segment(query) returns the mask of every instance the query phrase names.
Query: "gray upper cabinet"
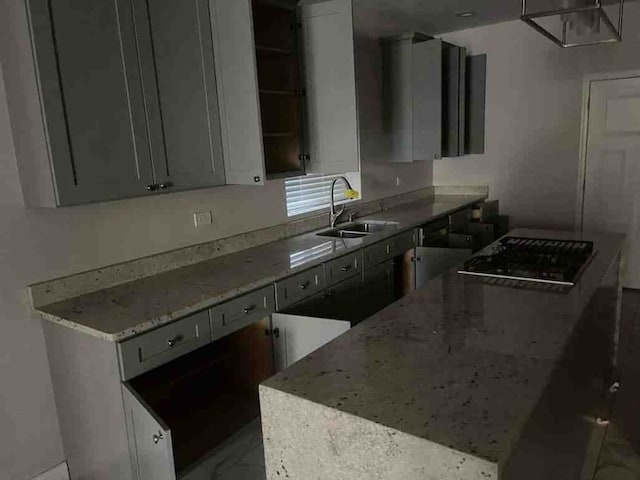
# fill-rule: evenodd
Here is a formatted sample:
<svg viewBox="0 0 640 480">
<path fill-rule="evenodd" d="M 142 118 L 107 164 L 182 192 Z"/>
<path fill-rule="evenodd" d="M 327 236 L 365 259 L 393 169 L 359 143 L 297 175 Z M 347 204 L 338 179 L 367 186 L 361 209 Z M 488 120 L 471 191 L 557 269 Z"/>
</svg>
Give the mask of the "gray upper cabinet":
<svg viewBox="0 0 640 480">
<path fill-rule="evenodd" d="M 220 111 L 225 163 L 227 184 L 263 185 L 265 180 L 264 146 L 262 136 L 255 47 L 251 4 L 251 0 L 211 0 L 211 14 L 216 62 L 218 69 L 218 88 L 220 103 Z"/>
<path fill-rule="evenodd" d="M 461 156 L 468 153 L 484 153 L 485 92 L 486 80 L 486 55 L 467 57 L 466 49 L 416 32 L 411 32 L 403 35 L 383 40 L 383 69 L 384 103 L 391 148 L 391 162 L 408 162 Z"/>
<path fill-rule="evenodd" d="M 188 0 L 167 2 L 163 0 L 134 0 L 138 28 L 145 95 L 147 100 L 155 181 L 158 189 L 181 190 L 225 184 L 213 46 L 213 40 L 208 0 Z"/>
<path fill-rule="evenodd" d="M 300 17 L 302 21 L 305 77 L 307 97 L 307 122 L 309 147 L 309 158 L 306 167 L 307 172 L 330 174 L 359 171 L 360 164 L 356 88 L 353 19 L 352 4 L 351 0 L 331 0 L 329 1 L 303 3 L 300 7 Z"/>
<path fill-rule="evenodd" d="M 109 1 L 99 0 L 28 0 L 43 112 L 47 134 L 50 165 L 40 166 L 51 170 L 53 195 L 47 195 L 58 205 L 70 205 L 148 194 L 147 187 L 153 180 L 152 164 L 148 144 L 145 115 L 145 105 L 138 64 L 134 19 L 126 0 Z"/>
<path fill-rule="evenodd" d="M 383 40 L 383 48 L 384 102 L 391 141 L 391 161 L 401 163 L 440 158 L 442 151 L 442 123 L 443 83 L 442 42 L 437 39 L 427 41 L 426 37 L 416 33 L 401 36 Z"/>
<path fill-rule="evenodd" d="M 147 195 L 157 192 L 224 184 L 224 176 L 209 7 L 206 0 L 171 2 L 132 0 L 28 0 L 27 4 L 38 85 L 47 142 L 47 154 L 32 158 L 20 158 L 22 180 L 27 204 L 39 206 L 64 206 Z M 52 179 L 48 186 L 42 179 L 47 175 Z"/>
</svg>

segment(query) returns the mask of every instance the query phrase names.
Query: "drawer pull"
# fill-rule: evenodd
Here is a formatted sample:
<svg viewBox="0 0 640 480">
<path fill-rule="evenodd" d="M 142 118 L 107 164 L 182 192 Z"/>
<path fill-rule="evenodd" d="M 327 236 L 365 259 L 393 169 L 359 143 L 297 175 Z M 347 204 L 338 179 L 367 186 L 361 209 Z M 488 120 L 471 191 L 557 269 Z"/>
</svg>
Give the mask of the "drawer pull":
<svg viewBox="0 0 640 480">
<path fill-rule="evenodd" d="M 152 438 L 153 438 L 153 440 L 154 444 L 158 444 L 160 440 L 164 439 L 163 433 L 160 431 L 159 430 L 158 434 L 154 434 Z"/>
<path fill-rule="evenodd" d="M 299 285 L 299 287 L 301 290 L 305 290 L 309 287 L 310 283 L 311 282 L 307 281 Z"/>
<path fill-rule="evenodd" d="M 389 244 L 387 244 L 386 247 L 386 254 L 389 255 L 391 250 L 391 248 Z"/>
<path fill-rule="evenodd" d="M 176 345 L 184 340 L 184 337 L 181 335 L 177 335 L 177 336 L 171 339 L 168 339 L 167 342 L 168 347 L 172 348 Z"/>
<path fill-rule="evenodd" d="M 251 313 L 252 312 L 256 310 L 256 305 L 252 305 L 243 309 L 243 313 L 246 315 Z"/>
<path fill-rule="evenodd" d="M 347 272 L 351 269 L 351 265 L 349 265 L 341 267 L 341 271 L 343 272 Z"/>
</svg>

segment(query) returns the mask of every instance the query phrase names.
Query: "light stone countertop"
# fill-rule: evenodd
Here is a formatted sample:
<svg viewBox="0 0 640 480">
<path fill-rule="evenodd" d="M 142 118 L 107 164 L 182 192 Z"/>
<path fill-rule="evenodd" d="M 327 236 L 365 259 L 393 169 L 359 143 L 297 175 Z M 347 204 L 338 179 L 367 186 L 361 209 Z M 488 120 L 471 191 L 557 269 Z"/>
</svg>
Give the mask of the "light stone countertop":
<svg viewBox="0 0 640 480">
<path fill-rule="evenodd" d="M 545 387 L 583 311 L 619 254 L 624 237 L 619 235 L 584 234 L 584 240 L 594 240 L 597 252 L 575 286 L 561 294 L 556 287 L 521 288 L 522 282 L 499 281 L 457 274 L 454 270 L 430 282 L 428 286 L 403 298 L 264 383 L 261 387 L 267 417 L 277 411 L 293 412 L 298 406 L 286 398 L 295 398 L 346 416 L 344 422 L 365 420 L 397 432 L 497 465 L 505 461 Z M 290 442 L 271 431 L 271 424 L 280 426 L 286 420 L 263 418 L 265 434 L 274 443 L 268 454 L 281 471 L 284 464 L 290 473 L 296 468 L 295 444 L 302 442 L 302 433 L 294 436 L 294 419 L 289 426 Z M 509 234 L 542 238 L 582 238 L 576 233 L 517 229 Z M 318 435 L 311 423 L 311 410 L 300 403 L 301 421 Z M 330 427 L 332 442 L 339 443 L 336 426 Z M 302 468 L 309 459 L 300 458 Z M 269 406 L 277 400 L 277 408 Z"/>
<path fill-rule="evenodd" d="M 429 199 L 402 205 L 361 219 L 382 220 L 398 222 L 397 228 L 361 239 L 335 239 L 319 236 L 313 232 L 259 246 L 192 265 L 48 305 L 40 306 L 35 309 L 43 318 L 109 341 L 118 342 L 264 286 L 332 259 L 441 217 L 485 199 L 486 195 L 437 195 Z"/>
</svg>

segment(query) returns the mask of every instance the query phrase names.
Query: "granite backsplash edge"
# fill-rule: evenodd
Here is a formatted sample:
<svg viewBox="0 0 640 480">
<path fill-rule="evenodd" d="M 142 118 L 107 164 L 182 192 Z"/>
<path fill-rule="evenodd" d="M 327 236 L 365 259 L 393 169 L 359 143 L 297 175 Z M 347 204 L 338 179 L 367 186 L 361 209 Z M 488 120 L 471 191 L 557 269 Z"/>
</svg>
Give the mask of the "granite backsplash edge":
<svg viewBox="0 0 640 480">
<path fill-rule="evenodd" d="M 36 308 L 140 279 L 226 255 L 257 246 L 303 234 L 327 226 L 329 222 L 329 213 L 322 213 L 266 228 L 247 232 L 132 260 L 33 284 L 28 286 L 28 292 L 32 307 Z M 366 202 L 358 202 L 346 210 L 346 215 L 353 213 L 360 217 L 373 214 L 396 206 L 439 195 L 470 195 L 475 194 L 488 195 L 488 187 L 478 186 L 433 186 L 393 196 Z"/>
</svg>

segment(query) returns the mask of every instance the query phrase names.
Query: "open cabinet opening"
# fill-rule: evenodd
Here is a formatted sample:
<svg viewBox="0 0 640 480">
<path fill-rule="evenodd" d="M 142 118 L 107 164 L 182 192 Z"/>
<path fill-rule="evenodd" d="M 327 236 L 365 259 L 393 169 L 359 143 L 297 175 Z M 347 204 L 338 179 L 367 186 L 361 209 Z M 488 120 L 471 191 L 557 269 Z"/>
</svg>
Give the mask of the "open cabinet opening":
<svg viewBox="0 0 640 480">
<path fill-rule="evenodd" d="M 171 431 L 174 460 L 177 476 L 206 457 L 227 438 L 259 416 L 259 404 L 258 385 L 274 374 L 272 345 L 271 338 L 264 333 L 270 327 L 268 318 L 254 323 L 183 357 L 131 380 L 129 384 Z"/>
</svg>

